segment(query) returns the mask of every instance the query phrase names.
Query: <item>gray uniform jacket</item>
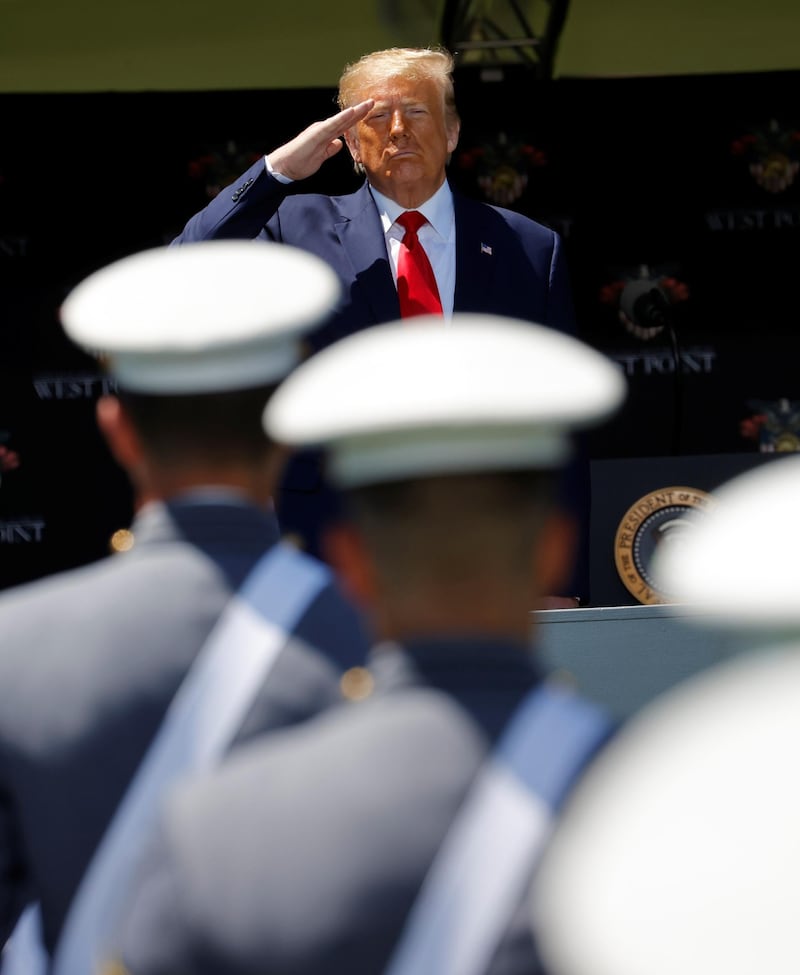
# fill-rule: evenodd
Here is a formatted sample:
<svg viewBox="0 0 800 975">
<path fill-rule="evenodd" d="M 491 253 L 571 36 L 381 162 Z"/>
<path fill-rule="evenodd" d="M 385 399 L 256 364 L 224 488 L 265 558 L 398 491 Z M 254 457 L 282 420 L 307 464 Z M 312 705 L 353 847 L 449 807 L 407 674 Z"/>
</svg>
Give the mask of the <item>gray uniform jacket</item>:
<svg viewBox="0 0 800 975">
<path fill-rule="evenodd" d="M 244 747 L 211 773 L 179 785 L 171 798 L 119 936 L 118 957 L 132 975 L 198 975 L 202 973 L 298 975 L 377 975 L 385 969 L 424 876 L 487 751 L 526 692 L 540 679 L 526 647 L 502 642 L 436 640 L 378 647 L 371 661 L 376 688 L 371 697 Z M 525 911 L 521 904 L 492 963 L 492 975 L 530 975 L 539 969 Z"/>
<path fill-rule="evenodd" d="M 154 734 L 173 695 L 232 592 L 278 536 L 274 516 L 242 503 L 178 503 L 147 505 L 132 524 L 135 540 L 132 550 L 75 570 L 6 591 L 0 598 L 0 921 L 4 940 L 26 899 L 40 899 L 46 945 L 52 950 L 74 892 L 100 838 Z M 239 738 L 303 720 L 340 700 L 340 670 L 363 662 L 368 647 L 359 617 L 332 585 L 320 593 L 301 620 L 244 723 Z"/>
</svg>

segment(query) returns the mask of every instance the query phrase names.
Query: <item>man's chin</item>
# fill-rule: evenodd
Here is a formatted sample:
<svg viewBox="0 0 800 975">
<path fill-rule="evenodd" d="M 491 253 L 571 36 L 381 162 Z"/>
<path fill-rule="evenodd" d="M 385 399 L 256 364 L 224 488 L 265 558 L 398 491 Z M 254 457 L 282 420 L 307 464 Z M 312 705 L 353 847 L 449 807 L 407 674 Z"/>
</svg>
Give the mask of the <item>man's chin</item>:
<svg viewBox="0 0 800 975">
<path fill-rule="evenodd" d="M 390 178 L 399 174 L 404 174 L 418 173 L 422 175 L 423 170 L 418 156 L 409 154 L 393 158 L 387 161 L 384 167 L 384 172 L 386 177 Z"/>
<path fill-rule="evenodd" d="M 385 164 L 383 175 L 385 179 L 406 182 L 424 178 L 425 170 L 419 155 L 410 153 L 399 156 L 395 156 Z"/>
</svg>

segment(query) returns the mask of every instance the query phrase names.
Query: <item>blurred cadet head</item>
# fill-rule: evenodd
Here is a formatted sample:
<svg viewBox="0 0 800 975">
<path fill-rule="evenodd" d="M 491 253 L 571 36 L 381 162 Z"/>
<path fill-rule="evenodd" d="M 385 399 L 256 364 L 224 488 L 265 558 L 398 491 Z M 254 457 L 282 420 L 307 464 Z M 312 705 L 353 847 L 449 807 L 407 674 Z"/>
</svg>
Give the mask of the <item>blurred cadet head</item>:
<svg viewBox="0 0 800 975">
<path fill-rule="evenodd" d="M 259 468 L 271 453 L 259 418 L 273 389 L 300 360 L 303 335 L 326 320 L 339 296 L 339 282 L 328 266 L 308 253 L 283 245 L 236 241 L 212 241 L 181 247 L 154 248 L 122 259 L 90 275 L 69 294 L 61 308 L 61 319 L 68 338 L 98 358 L 116 381 L 119 395 L 98 402 L 98 421 L 114 453 L 139 488 L 163 493 L 170 482 L 179 490 L 188 479 L 215 480 L 215 473 Z"/>
<path fill-rule="evenodd" d="M 675 546 L 667 546 L 654 557 L 653 571 L 666 591 L 678 602 L 685 604 L 723 624 L 737 627 L 800 630 L 800 590 L 795 556 L 800 549 L 800 524 L 796 512 L 797 491 L 800 484 L 800 456 L 788 455 L 761 465 L 731 480 L 713 493 L 715 503 L 712 512 L 699 512 Z"/>
<path fill-rule="evenodd" d="M 489 315 L 458 315 L 443 329 L 438 319 L 381 325 L 349 337 L 309 359 L 276 393 L 265 413 L 266 429 L 276 441 L 294 446 L 327 447 L 330 476 L 349 497 L 357 531 L 342 529 L 331 534 L 331 558 L 362 602 L 379 608 L 384 635 L 398 636 L 416 629 L 453 628 L 453 607 L 459 605 L 465 627 L 494 631 L 527 628 L 530 604 L 571 568 L 571 524 L 551 507 L 553 476 L 569 459 L 572 431 L 605 420 L 622 402 L 625 384 L 617 367 L 581 342 L 541 326 Z"/>
</svg>

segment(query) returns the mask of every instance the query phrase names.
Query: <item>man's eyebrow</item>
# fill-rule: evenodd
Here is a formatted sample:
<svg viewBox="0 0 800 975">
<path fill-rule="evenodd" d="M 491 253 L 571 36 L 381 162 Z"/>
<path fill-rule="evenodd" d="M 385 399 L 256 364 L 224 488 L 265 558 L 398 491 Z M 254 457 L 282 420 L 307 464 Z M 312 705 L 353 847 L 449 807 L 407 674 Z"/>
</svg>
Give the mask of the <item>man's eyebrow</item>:
<svg viewBox="0 0 800 975">
<path fill-rule="evenodd" d="M 395 100 L 388 99 L 386 100 L 375 101 L 372 109 L 368 113 L 369 116 L 380 111 L 384 111 L 391 108 Z M 427 103 L 423 100 L 419 99 L 402 99 L 400 102 L 401 107 L 405 108 L 416 107 L 427 107 Z"/>
</svg>

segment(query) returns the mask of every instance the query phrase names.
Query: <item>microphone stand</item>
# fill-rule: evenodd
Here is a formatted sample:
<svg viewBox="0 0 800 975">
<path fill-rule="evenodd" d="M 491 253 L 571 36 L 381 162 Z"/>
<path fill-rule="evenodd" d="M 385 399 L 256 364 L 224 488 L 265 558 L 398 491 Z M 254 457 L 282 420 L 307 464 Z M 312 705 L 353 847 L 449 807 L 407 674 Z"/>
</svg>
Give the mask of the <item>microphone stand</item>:
<svg viewBox="0 0 800 975">
<path fill-rule="evenodd" d="M 671 306 L 660 288 L 654 287 L 638 297 L 633 304 L 633 310 L 639 323 L 647 327 L 659 327 L 664 329 L 669 336 L 674 366 L 674 392 L 673 417 L 672 456 L 678 456 L 682 437 L 683 415 L 683 376 L 680 349 Z"/>
</svg>

